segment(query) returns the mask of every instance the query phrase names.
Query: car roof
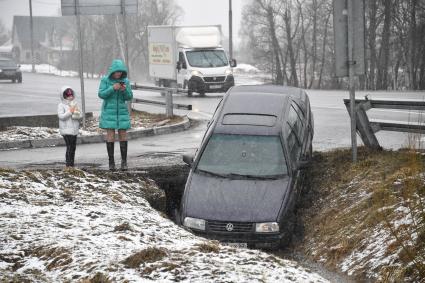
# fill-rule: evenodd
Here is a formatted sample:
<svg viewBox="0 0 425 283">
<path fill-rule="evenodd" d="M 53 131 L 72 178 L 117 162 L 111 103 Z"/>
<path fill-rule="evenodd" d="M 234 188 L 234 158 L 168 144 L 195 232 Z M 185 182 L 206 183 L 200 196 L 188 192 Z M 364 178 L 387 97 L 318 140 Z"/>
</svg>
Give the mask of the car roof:
<svg viewBox="0 0 425 283">
<path fill-rule="evenodd" d="M 252 86 L 237 86 L 232 88 L 226 95 L 223 100 L 223 105 L 214 132 L 218 133 L 237 134 L 270 135 L 278 135 L 282 130 L 282 122 L 285 108 L 290 98 L 296 100 L 302 100 L 306 93 L 302 89 L 293 87 L 270 85 L 254 85 Z M 262 117 L 276 116 L 276 122 L 272 125 L 266 123 L 263 125 L 251 125 L 243 123 L 239 124 L 235 123 L 231 125 L 223 123 L 225 116 L 232 114 L 258 115 Z"/>
</svg>

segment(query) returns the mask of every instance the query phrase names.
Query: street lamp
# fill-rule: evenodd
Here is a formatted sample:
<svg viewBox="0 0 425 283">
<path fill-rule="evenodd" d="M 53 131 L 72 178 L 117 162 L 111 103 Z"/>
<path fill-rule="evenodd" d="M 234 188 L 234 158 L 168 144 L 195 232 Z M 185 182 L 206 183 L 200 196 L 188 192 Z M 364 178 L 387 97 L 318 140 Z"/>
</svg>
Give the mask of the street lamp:
<svg viewBox="0 0 425 283">
<path fill-rule="evenodd" d="M 232 24 L 232 0 L 229 0 L 229 53 L 230 59 L 233 59 L 233 41 Z"/>
<path fill-rule="evenodd" d="M 35 64 L 34 51 L 34 47 L 33 40 L 34 42 L 33 35 L 33 24 L 32 7 L 32 0 L 29 0 L 30 19 L 30 38 L 31 50 L 32 70 L 33 74 L 35 71 Z"/>
</svg>

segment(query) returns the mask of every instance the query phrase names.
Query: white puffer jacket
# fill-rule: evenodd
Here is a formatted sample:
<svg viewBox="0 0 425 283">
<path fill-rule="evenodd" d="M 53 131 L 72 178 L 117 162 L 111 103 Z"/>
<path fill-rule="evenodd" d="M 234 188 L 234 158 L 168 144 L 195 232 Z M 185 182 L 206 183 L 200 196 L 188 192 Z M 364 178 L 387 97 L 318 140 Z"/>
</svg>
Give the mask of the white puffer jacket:
<svg viewBox="0 0 425 283">
<path fill-rule="evenodd" d="M 60 95 L 61 101 L 58 105 L 59 128 L 60 134 L 63 135 L 78 135 L 80 123 L 78 119 L 72 119 L 72 114 L 70 111 L 69 101 L 63 98 L 63 92 L 68 88 L 72 88 L 68 86 L 63 86 L 61 89 Z M 76 95 L 74 90 L 74 100 L 76 99 Z"/>
</svg>

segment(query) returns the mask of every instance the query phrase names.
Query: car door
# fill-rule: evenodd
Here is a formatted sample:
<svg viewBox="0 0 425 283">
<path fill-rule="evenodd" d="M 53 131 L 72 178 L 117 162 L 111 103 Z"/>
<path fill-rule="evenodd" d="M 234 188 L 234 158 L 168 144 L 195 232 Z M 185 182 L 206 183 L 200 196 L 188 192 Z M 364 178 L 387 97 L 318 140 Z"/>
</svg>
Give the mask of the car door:
<svg viewBox="0 0 425 283">
<path fill-rule="evenodd" d="M 185 57 L 184 52 L 180 51 L 178 56 L 179 60 L 178 59 L 177 74 L 177 83 L 178 87 L 183 88 L 186 86 L 185 83 L 185 77 L 187 73 L 187 65 Z"/>
</svg>

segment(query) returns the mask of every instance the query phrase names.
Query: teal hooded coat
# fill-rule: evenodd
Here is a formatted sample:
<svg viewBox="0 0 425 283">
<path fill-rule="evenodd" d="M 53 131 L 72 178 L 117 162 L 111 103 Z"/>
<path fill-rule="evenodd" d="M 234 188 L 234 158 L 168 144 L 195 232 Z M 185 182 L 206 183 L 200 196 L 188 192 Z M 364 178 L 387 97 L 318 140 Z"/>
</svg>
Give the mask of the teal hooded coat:
<svg viewBox="0 0 425 283">
<path fill-rule="evenodd" d="M 98 95 L 103 101 L 100 118 L 99 127 L 103 129 L 129 129 L 131 126 L 131 122 L 127 104 L 126 101 L 132 100 L 133 94 L 131 90 L 130 83 L 127 77 L 127 69 L 124 63 L 120 60 L 114 60 L 108 70 L 108 74 L 102 78 L 99 88 Z M 123 82 L 127 86 L 125 91 L 113 89 L 113 84 Z M 112 73 L 119 71 L 123 73 L 122 77 L 120 79 L 116 80 L 112 78 Z"/>
</svg>

